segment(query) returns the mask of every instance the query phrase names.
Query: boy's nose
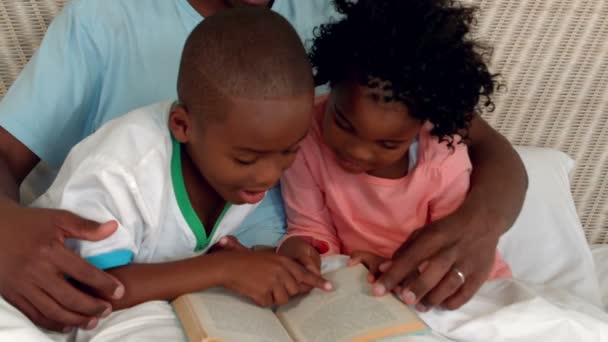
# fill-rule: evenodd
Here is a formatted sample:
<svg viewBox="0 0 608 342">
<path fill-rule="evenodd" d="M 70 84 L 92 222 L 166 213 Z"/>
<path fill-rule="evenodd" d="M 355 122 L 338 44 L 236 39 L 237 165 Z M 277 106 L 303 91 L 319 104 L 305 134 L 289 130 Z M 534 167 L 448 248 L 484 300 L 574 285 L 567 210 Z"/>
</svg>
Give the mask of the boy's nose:
<svg viewBox="0 0 608 342">
<path fill-rule="evenodd" d="M 284 168 L 276 166 L 273 166 L 268 168 L 263 172 L 257 175 L 256 183 L 259 187 L 269 189 L 273 187 L 279 180 L 283 172 Z"/>
</svg>

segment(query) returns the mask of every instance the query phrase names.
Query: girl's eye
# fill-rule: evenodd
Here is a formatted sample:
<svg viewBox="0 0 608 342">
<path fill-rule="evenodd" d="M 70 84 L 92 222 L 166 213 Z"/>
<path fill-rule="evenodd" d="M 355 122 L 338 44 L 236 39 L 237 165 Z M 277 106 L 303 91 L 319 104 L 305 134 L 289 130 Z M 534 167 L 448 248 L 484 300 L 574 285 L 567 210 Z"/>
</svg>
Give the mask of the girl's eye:
<svg viewBox="0 0 608 342">
<path fill-rule="evenodd" d="M 337 126 L 342 129 L 346 131 L 352 131 L 352 129 L 350 125 L 338 114 L 334 114 L 334 120 Z"/>
<path fill-rule="evenodd" d="M 293 148 L 282 152 L 283 155 L 291 155 L 295 154 L 299 151 L 300 147 L 301 146 L 297 146 Z"/>
<path fill-rule="evenodd" d="M 257 161 L 257 159 L 244 159 L 234 158 L 235 162 L 238 164 L 245 166 L 249 166 L 255 164 Z"/>
</svg>

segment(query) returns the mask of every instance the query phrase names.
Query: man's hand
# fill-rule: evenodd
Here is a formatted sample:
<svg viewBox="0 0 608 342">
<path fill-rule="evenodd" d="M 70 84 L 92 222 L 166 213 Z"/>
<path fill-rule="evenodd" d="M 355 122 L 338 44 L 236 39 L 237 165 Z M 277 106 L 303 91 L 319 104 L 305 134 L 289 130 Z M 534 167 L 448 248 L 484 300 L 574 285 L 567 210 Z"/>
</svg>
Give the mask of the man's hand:
<svg viewBox="0 0 608 342">
<path fill-rule="evenodd" d="M 36 324 L 47 329 L 66 332 L 75 327 L 92 328 L 97 324 L 99 318 L 109 315 L 112 310 L 110 303 L 102 299 L 96 298 L 75 288 L 66 278 L 70 278 L 93 290 L 100 298 L 119 299 L 124 293 L 124 287 L 112 276 L 98 269 L 64 246 L 65 239 L 74 238 L 95 241 L 108 237 L 117 229 L 116 222 L 109 222 L 102 225 L 79 217 L 66 211 L 45 209 L 23 208 L 11 202 L 5 201 L 0 204 L 0 289 L 0 293 L 5 299 L 23 312 Z"/>
<path fill-rule="evenodd" d="M 460 222 L 451 215 L 419 230 L 395 252 L 392 260 L 380 266 L 384 273 L 380 276 L 373 289 L 375 295 L 383 295 L 390 291 L 397 289 L 403 301 L 409 305 L 415 305 L 419 311 L 425 311 L 434 306 L 440 306 L 450 309 L 458 308 L 468 301 L 477 291 L 488 277 L 492 268 L 499 237 L 495 229 L 489 229 L 487 225 L 480 222 L 471 221 L 466 224 Z"/>
<path fill-rule="evenodd" d="M 222 253 L 224 268 L 222 286 L 250 298 L 257 304 L 261 306 L 280 305 L 287 303 L 289 298 L 302 293 L 302 286 L 315 287 L 325 290 L 332 290 L 331 284 L 320 276 L 308 270 L 289 258 L 273 253 L 262 252 L 258 253 L 233 251 Z"/>
</svg>

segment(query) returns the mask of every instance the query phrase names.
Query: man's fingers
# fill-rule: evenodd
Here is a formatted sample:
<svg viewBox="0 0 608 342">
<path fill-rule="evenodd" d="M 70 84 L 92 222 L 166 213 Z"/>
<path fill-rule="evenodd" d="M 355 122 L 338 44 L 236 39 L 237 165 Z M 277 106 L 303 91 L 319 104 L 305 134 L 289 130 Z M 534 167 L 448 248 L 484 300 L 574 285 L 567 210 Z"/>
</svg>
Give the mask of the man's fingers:
<svg viewBox="0 0 608 342">
<path fill-rule="evenodd" d="M 75 280 L 93 290 L 103 298 L 120 299 L 125 294 L 124 286 L 118 280 L 107 273 L 95 267 L 67 248 L 57 248 L 56 258 L 56 264 L 64 274 L 68 275 L 74 278 Z M 73 293 L 66 293 L 67 297 Z"/>
<path fill-rule="evenodd" d="M 84 293 L 76 288 L 62 277 L 58 277 L 54 279 L 46 279 L 46 283 L 44 289 L 49 295 L 51 297 L 57 301 L 61 300 L 62 306 L 71 311 L 90 317 L 104 317 L 110 314 L 112 309 L 110 304 Z"/>
<path fill-rule="evenodd" d="M 438 284 L 422 298 L 422 302 L 429 307 L 433 307 L 441 305 L 446 299 L 457 293 L 460 288 L 464 285 L 461 278 L 451 269 L 450 269 Z M 461 268 L 460 271 L 464 272 Z"/>
<path fill-rule="evenodd" d="M 26 299 L 19 295 L 9 298 L 7 296 L 6 300 L 10 302 L 22 312 L 36 325 L 45 329 L 53 331 L 62 332 L 68 332 L 65 325 L 55 321 L 50 320 L 44 316 Z"/>
<path fill-rule="evenodd" d="M 440 230 L 435 229 L 431 226 L 427 227 L 415 237 L 415 243 L 409 240 L 406 244 L 395 253 L 390 266 L 379 278 L 375 287 L 374 293 L 378 295 L 382 295 L 389 292 L 396 286 L 402 282 L 405 277 L 415 272 L 420 264 L 438 252 L 449 247 L 453 238 Z"/>
<path fill-rule="evenodd" d="M 420 274 L 416 277 L 407 285 L 407 289 L 414 295 L 414 302 L 411 302 L 411 296 L 404 296 L 403 299 L 409 305 L 414 305 L 430 291 L 434 289 L 449 272 L 453 264 L 455 256 L 451 251 L 443 251 L 443 252 L 424 263 L 426 265 L 420 270 Z"/>
<path fill-rule="evenodd" d="M 65 238 L 72 238 L 91 241 L 97 241 L 105 239 L 114 233 L 118 227 L 118 223 L 115 221 L 111 221 L 101 224 L 100 223 L 85 219 L 67 211 L 59 211 L 55 217 L 57 227 L 59 227 L 65 235 Z"/>
<path fill-rule="evenodd" d="M 454 310 L 459 308 L 471 299 L 473 296 L 482 285 L 485 280 L 485 276 L 476 273 L 468 276 L 464 285 L 460 287 L 458 291 L 443 302 L 442 305 L 445 308 L 449 310 Z"/>
<path fill-rule="evenodd" d="M 30 288 L 27 292 L 28 299 L 31 304 L 38 309 L 41 314 L 48 319 L 52 319 L 52 320 L 69 327 L 77 327 L 88 323 L 92 318 L 69 311 L 63 307 L 45 293 L 42 289 L 36 288 Z"/>
</svg>

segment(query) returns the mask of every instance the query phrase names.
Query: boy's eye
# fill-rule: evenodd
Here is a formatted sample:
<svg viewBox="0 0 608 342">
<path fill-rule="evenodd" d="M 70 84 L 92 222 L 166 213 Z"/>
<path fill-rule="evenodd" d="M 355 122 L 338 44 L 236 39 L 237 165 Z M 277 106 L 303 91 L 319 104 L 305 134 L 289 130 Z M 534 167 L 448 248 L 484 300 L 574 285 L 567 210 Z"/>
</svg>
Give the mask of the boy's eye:
<svg viewBox="0 0 608 342">
<path fill-rule="evenodd" d="M 400 144 L 396 142 L 386 141 L 381 141 L 377 143 L 383 148 L 385 149 L 392 150 L 396 149 L 400 147 Z"/>
<path fill-rule="evenodd" d="M 253 159 L 238 158 L 234 158 L 235 162 L 238 164 L 245 166 L 247 166 L 255 164 L 257 162 L 257 158 Z"/>
</svg>

